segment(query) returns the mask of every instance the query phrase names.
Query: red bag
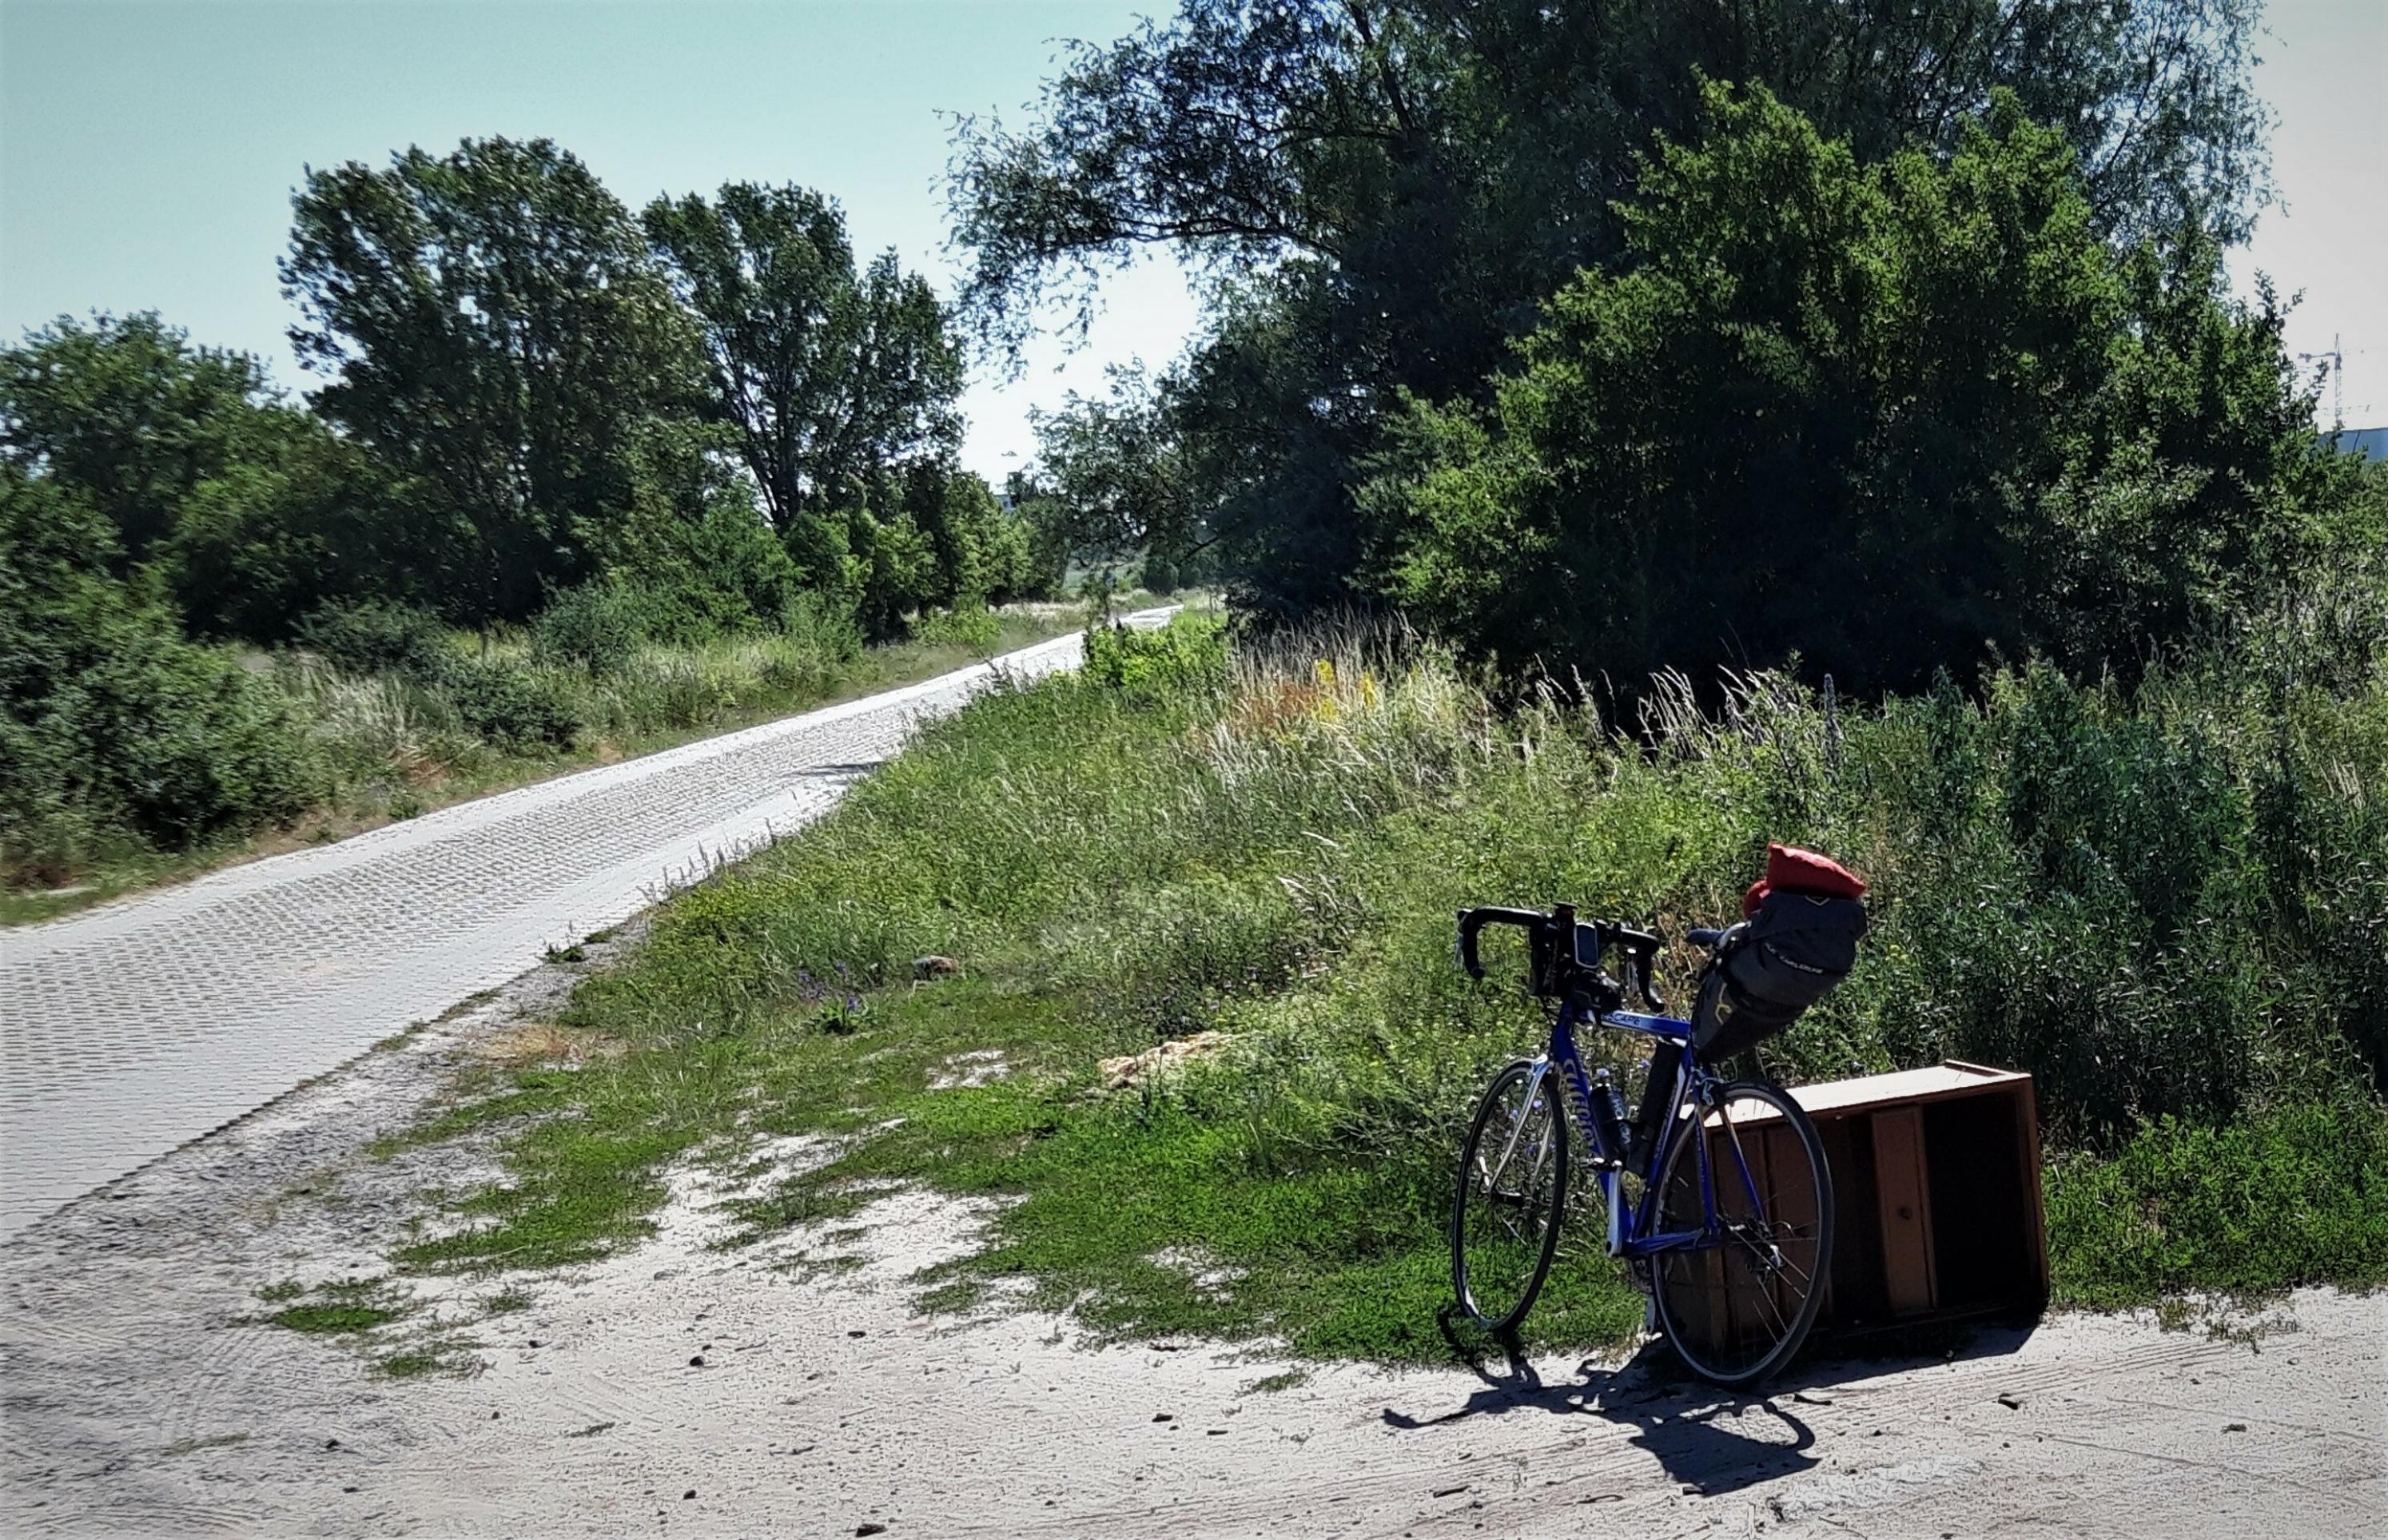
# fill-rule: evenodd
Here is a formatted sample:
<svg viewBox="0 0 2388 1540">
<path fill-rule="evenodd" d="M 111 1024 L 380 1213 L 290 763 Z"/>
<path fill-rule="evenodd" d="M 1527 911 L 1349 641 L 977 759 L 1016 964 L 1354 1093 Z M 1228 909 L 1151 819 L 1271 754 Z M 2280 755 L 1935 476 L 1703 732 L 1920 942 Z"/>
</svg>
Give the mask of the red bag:
<svg viewBox="0 0 2388 1540">
<path fill-rule="evenodd" d="M 1770 844 L 1766 873 L 1748 888 L 1744 898 L 1745 919 L 1754 916 L 1761 901 L 1772 891 L 1784 890 L 1854 899 L 1861 898 L 1868 888 L 1864 881 L 1833 859 L 1817 853 L 1779 844 Z"/>
</svg>

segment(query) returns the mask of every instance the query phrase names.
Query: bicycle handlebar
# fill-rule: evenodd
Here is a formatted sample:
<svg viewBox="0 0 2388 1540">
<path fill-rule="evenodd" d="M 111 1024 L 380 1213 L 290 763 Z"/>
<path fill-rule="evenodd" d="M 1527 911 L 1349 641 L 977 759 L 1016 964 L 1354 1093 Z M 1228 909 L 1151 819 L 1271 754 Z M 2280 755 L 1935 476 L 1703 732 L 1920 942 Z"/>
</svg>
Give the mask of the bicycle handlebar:
<svg viewBox="0 0 2388 1540">
<path fill-rule="evenodd" d="M 1661 935 L 1612 923 L 1579 923 L 1573 905 L 1560 904 L 1548 912 L 1504 907 L 1482 907 L 1457 910 L 1457 963 L 1474 980 L 1485 977 L 1478 949 L 1480 932 L 1488 924 L 1514 925 L 1527 931 L 1534 960 L 1533 983 L 1537 992 L 1559 993 L 1569 980 L 1601 985 L 1611 1008 L 1623 1000 L 1627 987 L 1637 989 L 1651 1010 L 1662 1012 L 1668 1008 L 1652 983 L 1655 960 L 1665 942 Z M 1599 964 L 1602 954 L 1613 944 L 1626 954 L 1623 985 L 1609 979 Z M 1595 943 L 1592 958 L 1586 961 L 1576 940 L 1578 931 L 1589 928 Z"/>
<path fill-rule="evenodd" d="M 1495 907 L 1469 909 L 1457 911 L 1457 951 L 1460 966 L 1472 978 L 1480 980 L 1485 976 L 1477 950 L 1478 935 L 1487 923 L 1512 924 L 1528 930 L 1530 935 L 1549 923 L 1552 917 L 1540 911 Z"/>
</svg>

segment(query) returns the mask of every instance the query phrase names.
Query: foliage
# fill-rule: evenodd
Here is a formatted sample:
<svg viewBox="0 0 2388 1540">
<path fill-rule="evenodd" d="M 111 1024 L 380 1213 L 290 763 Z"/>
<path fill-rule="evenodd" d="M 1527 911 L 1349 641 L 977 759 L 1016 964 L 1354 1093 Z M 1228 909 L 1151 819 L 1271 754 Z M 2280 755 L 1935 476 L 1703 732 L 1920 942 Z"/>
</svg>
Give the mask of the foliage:
<svg viewBox="0 0 2388 1540">
<path fill-rule="evenodd" d="M 1161 628 L 1142 631 L 1119 623 L 1091 627 L 1086 634 L 1083 669 L 1086 679 L 1107 687 L 1147 696 L 1176 696 L 1225 682 L 1227 656 L 1225 637 L 1214 618 L 1182 611 Z"/>
<path fill-rule="evenodd" d="M 232 661 L 184 641 L 171 612 L 140 584 L 112 575 L 122 559 L 113 523 L 55 479 L 27 477 L 12 465 L 0 465 L 0 860 L 36 875 L 69 871 L 98 847 L 130 838 L 181 849 L 220 834 L 246 832 L 295 814 L 312 797 L 311 768 L 281 705 Z"/>
<path fill-rule="evenodd" d="M 582 725 L 581 717 L 558 680 L 510 661 L 468 658 L 455 663 L 442 682 L 455 711 L 467 730 L 504 753 L 525 754 L 569 748 Z"/>
<path fill-rule="evenodd" d="M 1794 0 L 1753 10 L 1683 0 L 1555 6 L 1534 0 L 1180 0 L 1175 13 L 1109 45 L 1076 45 L 1025 129 L 964 121 L 950 185 L 955 237 L 975 261 L 961 303 L 984 336 L 1015 345 L 1055 300 L 1086 317 L 1100 276 L 1160 245 L 1214 276 L 1209 334 L 1169 383 L 1171 415 L 1199 518 L 1230 545 L 1247 605 L 1276 615 L 1347 603 L 1374 541 L 1353 494 L 1404 391 L 1435 401 L 1476 397 L 1540 305 L 1581 270 L 1614 266 L 1624 235 L 1612 203 L 1630 191 L 1653 134 L 1684 140 L 1699 121 L 1702 75 L 1767 87 L 1869 163 L 1914 144 L 1946 154 L 1999 88 L 2013 91 L 2025 117 L 2060 129 L 2080 159 L 2095 230 L 2125 241 L 2191 223 L 2235 237 L 2264 196 L 2263 111 L 2249 83 L 2260 0 L 2161 0 L 2121 7 L 2058 0 L 1930 0 L 1906 6 Z"/>
<path fill-rule="evenodd" d="M 961 352 L 946 333 L 944 312 L 924 279 L 902 274 L 892 248 L 857 274 L 843 214 L 834 202 L 805 188 L 731 182 L 709 203 L 698 195 L 654 200 L 642 216 L 644 232 L 701 328 L 716 404 L 730 424 L 775 523 L 785 530 L 805 517 L 883 500 L 891 474 L 913 461 L 943 459 L 958 443 L 960 423 L 953 406 L 962 386 Z"/>
<path fill-rule="evenodd" d="M 177 526 L 182 507 L 198 487 L 257 454 L 277 414 L 259 363 L 246 354 L 190 345 L 186 336 L 146 311 L 119 319 L 101 313 L 87 326 L 67 317 L 28 334 L 20 345 L 0 353 L 0 453 L 23 475 L 43 474 L 77 491 L 114 525 L 119 571 L 144 560 Z"/>
<path fill-rule="evenodd" d="M 802 573 L 756 505 L 751 483 L 732 470 L 733 457 L 723 453 L 723 431 L 716 426 L 674 420 L 650 424 L 634 462 L 634 493 L 629 514 L 597 544 L 596 554 L 610 576 L 641 595 L 641 626 L 646 634 L 672 644 L 690 645 L 718 636 L 779 628 L 789 624 L 806 597 Z"/>
<path fill-rule="evenodd" d="M 1712 87 L 1708 132 L 1696 146 L 1661 145 L 1623 214 L 1630 269 L 1585 273 L 1554 298 L 1487 408 L 1412 406 L 1367 503 L 1384 533 L 1380 589 L 1470 650 L 1634 678 L 1669 666 L 1703 677 L 1721 663 L 1799 656 L 1863 691 L 1921 684 L 1942 661 L 2047 648 L 2083 668 L 2139 666 L 2141 654 L 2268 606 L 2283 571 L 2310 560 L 2309 512 L 2347 496 L 2345 464 L 2318 444 L 2280 342 L 2280 312 L 2230 302 L 2216 248 L 2200 238 L 2119 253 L 2102 238 L 2063 134 L 2031 125 L 2014 97 L 1999 94 L 1987 119 L 1962 121 L 1946 158 L 1908 150 L 1869 166 L 1767 93 Z"/>
<path fill-rule="evenodd" d="M 913 640 L 924 643 L 959 645 L 978 654 L 991 653 L 1000 634 L 1000 623 L 993 613 L 984 608 L 957 608 L 916 618 L 910 629 Z"/>
<path fill-rule="evenodd" d="M 448 629 L 430 612 L 378 600 L 327 605 L 312 612 L 298 624 L 298 643 L 337 667 L 357 673 L 390 672 L 408 679 L 435 682 L 446 677 L 457 656 Z"/>
<path fill-rule="evenodd" d="M 1289 637 L 1233 657 L 1230 676 L 1130 694 L 1089 671 L 974 703 L 805 832 L 673 901 L 629 968 L 584 986 L 567 1019 L 627 1050 L 565 1075 L 534 1071 L 452 1116 L 469 1125 L 552 1112 L 513 1126 L 505 1180 L 464 1206 L 472 1227 L 413 1255 L 416 1266 L 585 1258 L 641 1232 L 669 1161 L 774 1135 L 829 1134 L 840 1154 L 742 1206 L 750 1235 L 836 1218 L 891 1179 L 1004 1197 L 984 1251 L 932 1279 L 950 1301 L 1007 1275 L 1102 1334 L 1269 1333 L 1311 1355 L 1442 1359 L 1449 1159 L 1483 1077 L 1541 1031 L 1540 1015 L 1515 993 L 1466 983 L 1450 964 L 1450 913 L 1462 903 L 1575 901 L 1677 934 L 1729 912 L 1771 837 L 1832 849 L 1871 878 L 1874 928 L 1851 983 L 1763 1052 L 1795 1081 L 1963 1056 L 2033 1070 L 2051 1148 L 2054 1266 L 2068 1299 L 2110 1305 L 2162 1289 L 2377 1279 L 2387 1076 L 2340 972 L 2388 926 L 2388 826 L 2370 815 L 2388 790 L 2388 679 L 2374 657 L 2359 687 L 2288 691 L 2253 659 L 2309 645 L 2282 635 L 2140 683 L 2085 687 L 2047 668 L 1999 671 L 1977 699 L 1947 689 L 1863 712 L 1831 708 L 1781 675 L 1744 679 L 1716 712 L 1670 683 L 1632 736 L 1573 706 L 1500 712 L 1438 655 L 1391 633 Z M 1593 1240 L 1565 1257 L 1533 1330 L 1551 1347 L 1613 1341 L 1641 1312 Z M 1204 1028 L 1230 1035 L 1226 1056 L 1137 1094 L 1089 1095 L 1099 1060 Z M 2264 829 L 2331 817 L 2331 866 L 2370 874 L 2316 910 L 2278 901 L 2298 859 Z M 943 1089 L 955 1055 L 999 1050 L 1005 1078 Z M 963 959 L 968 981 L 915 988 L 909 961 L 927 952 Z M 867 983 L 866 1009 L 824 1023 L 821 980 Z"/>
<path fill-rule="evenodd" d="M 641 643 L 644 605 L 640 595 L 616 585 L 591 583 L 556 594 L 540 614 L 531 628 L 533 659 L 540 662 L 578 667 L 600 678 L 619 673 L 633 658 Z"/>
<path fill-rule="evenodd" d="M 1188 525 L 1194 506 L 1186 485 L 1181 446 L 1168 421 L 1160 388 L 1140 364 L 1111 369 L 1108 399 L 1088 398 L 1073 391 L 1059 411 L 1032 410 L 1042 492 L 1053 502 L 1061 537 L 1074 555 L 1116 558 L 1154 544 L 1180 550 L 1199 538 Z"/>
<path fill-rule="evenodd" d="M 2056 1296 L 2068 1304 L 2112 1309 L 2190 1290 L 2259 1295 L 2318 1281 L 2364 1287 L 2388 1281 L 2388 1119 L 2379 1107 L 2350 1100 L 2281 1108 L 2220 1126 L 2166 1118 L 2147 1127 L 2113 1156 L 2060 1162 L 2049 1182 L 2048 1213 Z"/>
<path fill-rule="evenodd" d="M 464 567 L 445 603 L 451 617 L 475 621 L 527 617 L 546 589 L 587 578 L 589 536 L 619 522 L 633 494 L 635 446 L 649 417 L 687 401 L 695 387 L 690 328 L 648 260 L 636 223 L 578 159 L 548 141 L 468 140 L 445 158 L 409 148 L 378 172 L 358 161 L 311 173 L 294 199 L 294 233 L 280 275 L 305 319 L 291 337 L 305 366 L 330 378 L 313 398 L 319 412 L 388 462 L 434 487 L 471 532 Z"/>
</svg>

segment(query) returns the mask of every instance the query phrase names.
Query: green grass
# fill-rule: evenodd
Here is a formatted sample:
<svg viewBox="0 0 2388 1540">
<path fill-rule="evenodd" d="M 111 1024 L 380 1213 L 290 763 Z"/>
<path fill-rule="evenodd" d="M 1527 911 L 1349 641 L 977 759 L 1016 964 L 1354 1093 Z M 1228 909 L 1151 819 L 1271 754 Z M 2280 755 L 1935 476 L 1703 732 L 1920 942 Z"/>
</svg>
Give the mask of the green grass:
<svg viewBox="0 0 2388 1540">
<path fill-rule="evenodd" d="M 2375 1105 L 2352 1100 L 2281 1108 L 2218 1127 L 2166 1119 L 2151 1126 L 2113 1154 L 2060 1160 L 2050 1174 L 2046 1192 L 2055 1294 L 2060 1303 L 2102 1309 L 2134 1305 L 2189 1290 L 2259 1298 L 2302 1283 L 2329 1279 L 2353 1288 L 2388 1284 L 2388 1122 Z"/>
<path fill-rule="evenodd" d="M 405 1317 L 406 1305 L 387 1278 L 337 1281 L 320 1285 L 310 1292 L 294 1280 L 285 1280 L 258 1289 L 257 1296 L 261 1302 L 285 1305 L 264 1317 L 267 1323 L 288 1330 L 314 1335 L 349 1335 L 365 1333 Z"/>
<path fill-rule="evenodd" d="M 779 1177 L 735 1213 L 744 1241 L 806 1229 L 799 1268 L 827 1275 L 851 1264 L 853 1215 L 896 1186 L 999 1198 L 978 1253 L 919 1279 L 930 1308 L 968 1312 L 1000 1295 L 1069 1312 L 1097 1336 L 1270 1338 L 1314 1356 L 1434 1362 L 1482 1348 L 1446 1323 L 1448 1174 L 1464 1120 L 1490 1070 L 1536 1038 L 1539 1018 L 1514 992 L 1463 983 L 1449 964 L 1450 912 L 1462 902 L 1579 903 L 1675 932 L 1730 913 L 1769 836 L 1840 852 L 1874 878 L 1875 929 L 1858 975 L 1766 1054 L 1792 1080 L 1958 1057 L 2033 1069 L 2051 1151 L 2051 1228 L 2061 1298 L 2102 1307 L 2187 1290 L 2380 1280 L 2388 1139 L 2375 1088 L 2388 976 L 2373 940 L 2388 926 L 2388 688 L 2277 700 L 2215 677 L 2164 677 L 2129 700 L 2030 669 L 1994 676 L 1979 700 L 1944 695 L 1829 718 L 1785 681 L 1759 677 L 1704 715 L 1678 700 L 1632 740 L 1578 709 L 1496 707 L 1445 660 L 1351 637 L 1297 638 L 1233 661 L 1193 628 L 1111 657 L 1095 677 L 992 696 L 934 731 L 819 824 L 670 903 L 629 964 L 581 985 L 565 1025 L 615 1038 L 621 1054 L 492 1076 L 414 1137 L 491 1136 L 507 1177 L 456 1205 L 468 1228 L 396 1254 L 406 1268 L 546 1268 L 612 1254 L 648 1235 L 676 1163 L 742 1169 L 761 1137 L 814 1133 L 836 1141 L 829 1165 Z M 1641 1307 L 1582 1228 L 1530 1323 L 1534 1347 L 1596 1347 L 1632 1330 Z M 1162 1087 L 1095 1095 L 1099 1062 L 1205 1028 L 1230 1035 L 1228 1052 Z M 961 959 L 967 976 L 915 984 L 909 961 L 930 952 Z M 1003 1062 L 991 1084 L 949 1086 L 965 1053 Z"/>
<path fill-rule="evenodd" d="M 250 658 L 287 704 L 310 745 L 323 796 L 287 827 L 218 835 L 183 850 L 161 850 L 127 836 L 95 834 L 71 860 L 19 859 L 0 851 L 0 927 L 55 919 L 117 897 L 263 855 L 329 842 L 445 806 L 919 681 L 1068 631 L 1084 623 L 1084 606 L 1039 604 L 995 611 L 954 633 L 867 648 L 852 657 L 818 656 L 794 643 L 769 637 L 730 639 L 695 647 L 646 646 L 623 677 L 591 681 L 572 668 L 535 667 L 521 638 L 502 641 L 492 656 L 535 672 L 570 701 L 585 724 L 568 747 L 548 749 L 489 741 L 463 722 L 442 691 L 389 676 L 347 675 L 295 654 Z"/>
</svg>

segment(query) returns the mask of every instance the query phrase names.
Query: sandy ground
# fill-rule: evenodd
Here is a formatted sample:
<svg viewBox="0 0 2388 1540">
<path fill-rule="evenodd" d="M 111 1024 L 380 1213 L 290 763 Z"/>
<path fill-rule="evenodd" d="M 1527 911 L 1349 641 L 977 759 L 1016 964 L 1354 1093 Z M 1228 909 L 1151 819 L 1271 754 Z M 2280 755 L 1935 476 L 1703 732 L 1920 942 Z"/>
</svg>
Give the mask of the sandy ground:
<svg viewBox="0 0 2388 1540">
<path fill-rule="evenodd" d="M 773 1266 L 825 1238 L 797 1234 L 769 1250 L 717 1251 L 716 1179 L 685 1173 L 658 1237 L 625 1257 L 561 1275 L 410 1284 L 423 1309 L 364 1346 L 261 1325 L 260 1286 L 383 1275 L 383 1251 L 432 1211 L 426 1189 L 458 1190 L 488 1168 L 469 1145 L 372 1161 L 362 1148 L 438 1097 L 457 1065 L 553 1006 L 578 969 L 552 966 L 108 1187 L 0 1247 L 1 1531 L 10 1534 L 579 1534 L 639 1531 L 808 1534 L 1188 1534 L 2349 1535 L 2388 1534 L 2388 1297 L 2304 1292 L 2267 1315 L 2253 1343 L 2117 1317 L 2056 1317 L 2031 1331 L 1985 1331 L 1949 1358 L 1815 1363 L 1758 1398 L 1724 1395 L 1666 1379 L 1656 1351 L 1620 1364 L 1545 1362 L 1506 1376 L 1313 1366 L 1290 1389 L 1255 1383 L 1304 1367 L 1210 1343 L 1092 1348 L 1054 1317 L 997 1312 L 959 1323 L 919 1315 L 911 1274 L 971 1243 L 973 1211 L 919 1194 L 891 1194 L 865 1214 L 867 1267 L 828 1279 Z M 408 1381 L 375 1374 L 373 1356 L 410 1345 L 438 1349 L 463 1368 Z M 489 1317 L 482 1302 L 508 1289 L 529 1295 L 528 1310 Z"/>
</svg>

